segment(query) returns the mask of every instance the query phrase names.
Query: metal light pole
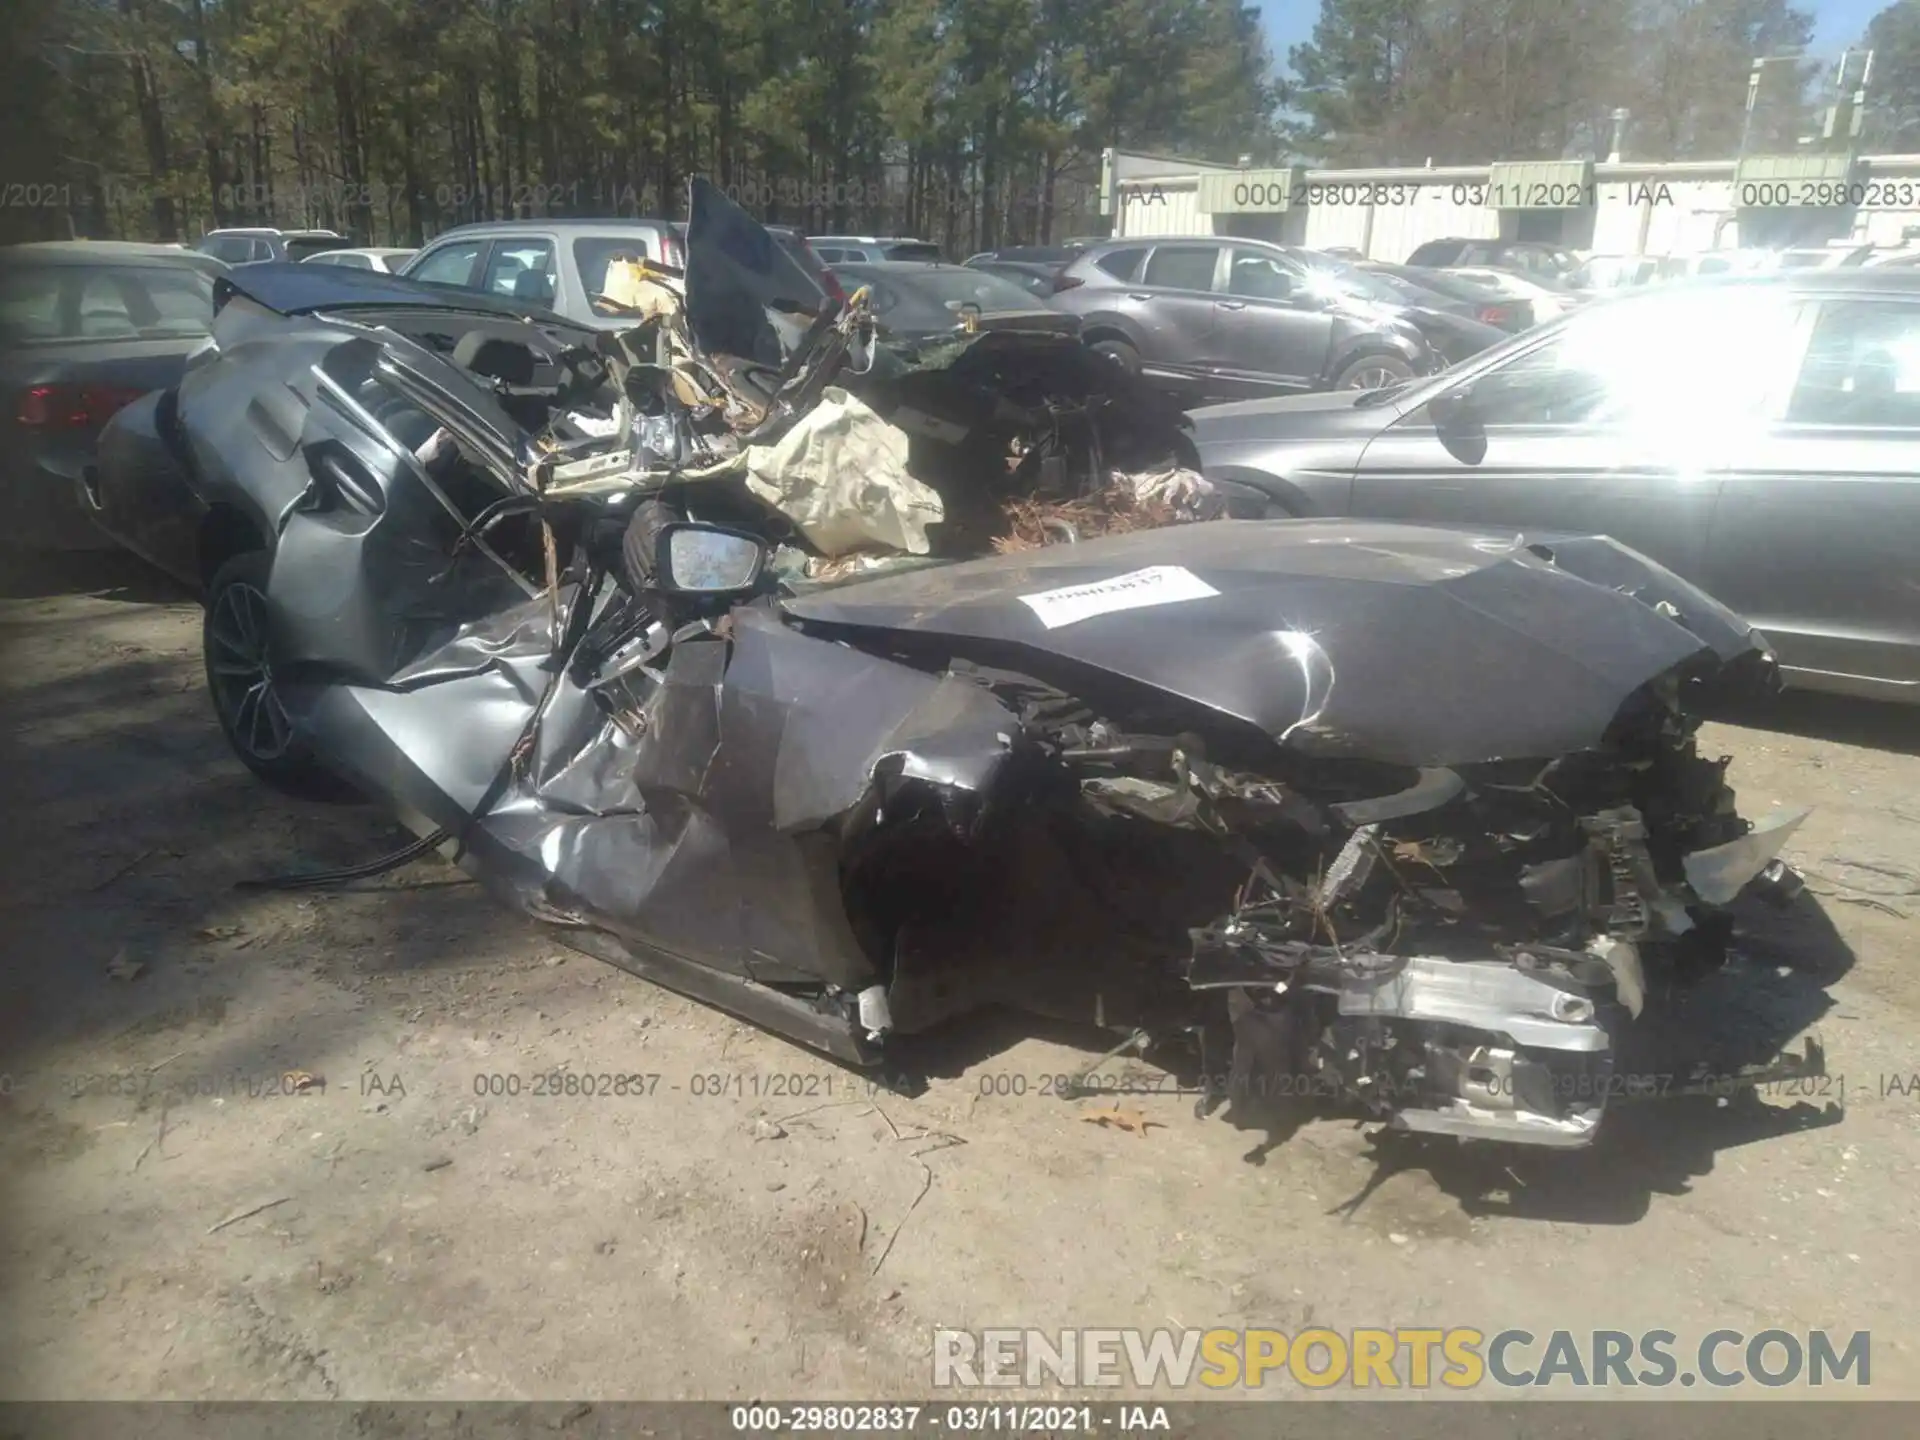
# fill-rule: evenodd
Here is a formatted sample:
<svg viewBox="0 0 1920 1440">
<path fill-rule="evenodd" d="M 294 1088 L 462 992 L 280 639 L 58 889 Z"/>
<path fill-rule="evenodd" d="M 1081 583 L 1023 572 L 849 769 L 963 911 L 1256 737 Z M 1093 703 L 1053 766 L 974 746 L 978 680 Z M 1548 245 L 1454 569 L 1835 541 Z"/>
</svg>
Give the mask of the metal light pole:
<svg viewBox="0 0 1920 1440">
<path fill-rule="evenodd" d="M 1752 124 L 1763 71 L 1766 64 L 1784 61 L 1798 63 L 1803 57 L 1800 52 L 1790 54 L 1755 58 L 1750 73 L 1742 131 L 1737 158 L 1745 158 L 1749 144 Z"/>
<path fill-rule="evenodd" d="M 1862 132 L 1867 89 L 1870 81 L 1874 52 L 1870 49 L 1859 51 L 1849 48 L 1842 53 L 1836 72 L 1836 104 L 1826 112 L 1822 138 L 1830 143 L 1840 141 L 1843 148 L 1851 148 Z M 1858 82 L 1849 93 L 1849 74 L 1856 54 L 1863 60 Z"/>
</svg>

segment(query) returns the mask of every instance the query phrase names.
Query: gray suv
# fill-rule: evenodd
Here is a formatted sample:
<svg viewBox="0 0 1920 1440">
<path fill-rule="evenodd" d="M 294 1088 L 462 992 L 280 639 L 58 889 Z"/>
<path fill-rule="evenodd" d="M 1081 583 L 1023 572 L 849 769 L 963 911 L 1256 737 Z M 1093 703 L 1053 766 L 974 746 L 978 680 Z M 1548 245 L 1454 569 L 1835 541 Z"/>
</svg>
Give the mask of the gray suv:
<svg viewBox="0 0 1920 1440">
<path fill-rule="evenodd" d="M 1376 388 L 1440 371 L 1445 362 L 1401 312 L 1324 282 L 1307 263 L 1281 246 L 1253 240 L 1192 236 L 1127 238 L 1091 246 L 1056 275 L 1051 304 L 1083 318 L 1085 342 L 1133 372 L 1212 398 L 1241 398 L 1280 393 Z"/>
<path fill-rule="evenodd" d="M 409 279 L 538 304 L 579 323 L 607 331 L 631 327 L 632 317 L 599 301 L 609 263 L 616 259 L 643 260 L 680 270 L 686 266 L 685 227 L 666 221 L 547 219 L 477 223 L 448 230 L 421 248 L 401 273 Z"/>
</svg>

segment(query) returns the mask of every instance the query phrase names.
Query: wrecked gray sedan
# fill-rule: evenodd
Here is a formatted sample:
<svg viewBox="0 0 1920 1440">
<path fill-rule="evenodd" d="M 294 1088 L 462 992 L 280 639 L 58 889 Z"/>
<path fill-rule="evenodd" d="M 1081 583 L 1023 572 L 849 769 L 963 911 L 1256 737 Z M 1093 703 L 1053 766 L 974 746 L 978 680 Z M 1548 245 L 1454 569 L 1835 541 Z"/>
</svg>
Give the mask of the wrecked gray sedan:
<svg viewBox="0 0 1920 1440">
<path fill-rule="evenodd" d="M 895 350 L 876 340 L 864 295 L 829 301 L 738 208 L 695 181 L 687 273 L 609 267 L 634 328 L 602 338 L 545 315 L 386 278 L 263 265 L 223 282 L 215 345 L 180 385 L 124 413 L 103 445 L 103 486 L 128 542 L 206 585 L 206 673 L 222 726 L 243 760 L 270 782 L 307 791 L 338 780 L 386 805 L 430 847 L 576 947 L 860 1066 L 911 1067 L 911 1037 L 988 1004 L 1095 1023 L 1190 1068 L 1210 1100 L 1332 1094 L 1409 1129 L 1568 1147 L 1588 1143 L 1617 1084 L 1622 1042 L 1669 988 L 1722 962 L 1732 930 L 1726 906 L 1758 876 L 1775 881 L 1792 820 L 1757 828 L 1737 816 L 1722 760 L 1697 754 L 1691 706 L 1714 689 L 1775 683 L 1765 644 L 1733 614 L 1661 568 L 1603 538 L 1499 536 L 1387 524 L 1235 520 L 1194 470 L 1179 415 L 1068 337 L 1004 332 L 960 312 L 951 336 Z"/>
</svg>

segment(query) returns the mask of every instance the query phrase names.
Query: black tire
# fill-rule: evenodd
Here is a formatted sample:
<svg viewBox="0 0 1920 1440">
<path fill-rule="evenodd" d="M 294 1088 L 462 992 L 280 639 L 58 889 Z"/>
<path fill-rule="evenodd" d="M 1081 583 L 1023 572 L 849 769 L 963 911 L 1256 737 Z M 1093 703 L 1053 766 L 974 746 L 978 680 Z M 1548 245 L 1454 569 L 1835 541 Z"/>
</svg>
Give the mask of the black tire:
<svg viewBox="0 0 1920 1440">
<path fill-rule="evenodd" d="M 1343 367 L 1336 377 L 1332 388 L 1336 390 L 1381 388 L 1415 378 L 1411 364 L 1396 356 L 1383 354 L 1372 354 L 1356 358 Z"/>
<path fill-rule="evenodd" d="M 1141 358 L 1138 350 L 1127 341 L 1119 339 L 1106 339 L 1091 343 L 1089 347 L 1093 352 L 1119 365 L 1129 375 L 1138 376 L 1141 372 Z"/>
<path fill-rule="evenodd" d="M 203 659 L 209 692 L 221 730 L 237 757 L 258 777 L 277 790 L 300 798 L 341 802 L 359 799 L 347 785 L 317 762 L 294 732 L 275 694 L 264 629 L 267 581 L 272 562 L 265 551 L 250 551 L 232 557 L 219 567 L 206 589 L 203 619 Z"/>
</svg>

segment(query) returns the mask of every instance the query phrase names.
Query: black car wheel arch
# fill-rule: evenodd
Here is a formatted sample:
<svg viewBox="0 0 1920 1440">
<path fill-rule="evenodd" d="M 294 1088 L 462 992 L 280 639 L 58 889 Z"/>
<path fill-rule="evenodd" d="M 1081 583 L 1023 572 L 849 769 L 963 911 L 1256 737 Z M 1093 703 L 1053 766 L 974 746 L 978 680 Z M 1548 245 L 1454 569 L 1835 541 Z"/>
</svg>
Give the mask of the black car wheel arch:
<svg viewBox="0 0 1920 1440">
<path fill-rule="evenodd" d="M 1141 358 L 1138 348 L 1125 338 L 1108 332 L 1098 332 L 1093 336 L 1087 338 L 1085 342 L 1095 353 L 1119 365 L 1130 374 L 1139 374 L 1141 367 Z"/>
<path fill-rule="evenodd" d="M 250 551 L 266 552 L 266 542 L 258 527 L 240 510 L 230 504 L 218 504 L 210 507 L 199 523 L 196 540 L 197 560 L 203 596 L 210 593 L 214 579 L 229 561 Z"/>
</svg>

